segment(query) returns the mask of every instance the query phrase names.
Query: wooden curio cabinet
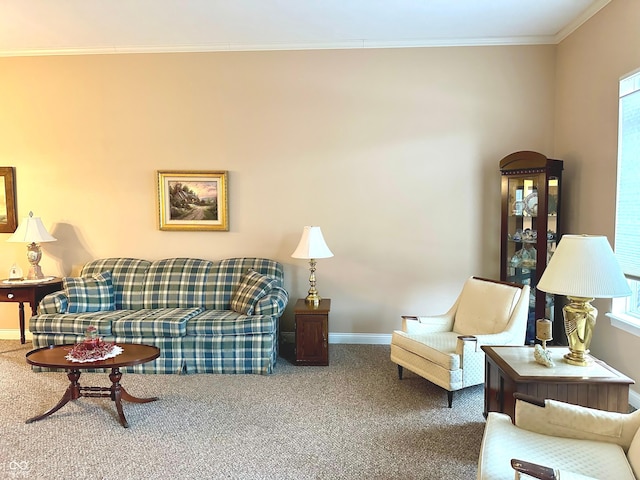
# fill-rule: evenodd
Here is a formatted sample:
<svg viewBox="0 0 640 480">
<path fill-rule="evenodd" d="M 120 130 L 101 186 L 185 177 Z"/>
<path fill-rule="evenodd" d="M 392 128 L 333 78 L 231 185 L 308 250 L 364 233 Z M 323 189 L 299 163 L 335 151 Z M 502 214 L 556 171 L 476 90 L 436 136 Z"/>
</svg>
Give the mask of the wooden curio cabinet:
<svg viewBox="0 0 640 480">
<path fill-rule="evenodd" d="M 531 289 L 530 307 L 527 327 L 526 344 L 535 343 L 535 327 L 537 319 L 546 318 L 553 322 L 553 343 L 566 344 L 562 315 L 562 307 L 555 297 L 535 289 L 562 234 L 560 209 L 563 160 L 549 159 L 541 153 L 530 151 L 521 151 L 510 154 L 500 161 L 501 179 L 501 280 L 529 285 Z"/>
</svg>

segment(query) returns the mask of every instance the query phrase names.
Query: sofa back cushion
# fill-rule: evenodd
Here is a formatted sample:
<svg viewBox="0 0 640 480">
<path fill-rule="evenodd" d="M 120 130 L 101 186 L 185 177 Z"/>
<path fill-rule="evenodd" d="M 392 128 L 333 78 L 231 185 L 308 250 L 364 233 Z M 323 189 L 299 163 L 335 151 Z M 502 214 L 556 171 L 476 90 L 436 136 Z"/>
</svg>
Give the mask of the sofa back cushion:
<svg viewBox="0 0 640 480">
<path fill-rule="evenodd" d="M 152 262 L 145 276 L 143 294 L 143 308 L 151 309 L 158 308 L 182 308 L 203 307 L 205 303 L 205 290 L 210 279 L 209 275 L 213 262 L 206 260 L 191 258 L 170 258 Z"/>
<path fill-rule="evenodd" d="M 150 265 L 150 261 L 130 258 L 106 258 L 91 261 L 84 265 L 80 274 L 83 277 L 89 277 L 107 271 L 111 272 L 111 279 L 113 287 L 114 304 L 116 309 L 132 309 L 136 310 L 142 308 L 142 294 L 145 275 Z"/>
<path fill-rule="evenodd" d="M 453 328 L 455 332 L 464 335 L 475 335 L 499 333 L 505 330 L 510 320 L 515 307 L 523 290 L 515 286 L 470 277 L 466 282 L 460 295 Z"/>
<path fill-rule="evenodd" d="M 243 257 L 213 261 L 191 258 L 170 258 L 152 262 L 145 260 L 126 258 L 110 258 L 91 261 L 82 268 L 81 276 L 89 276 L 109 270 L 112 274 L 115 308 L 137 310 L 144 308 L 191 308 L 200 307 L 217 310 L 232 310 L 231 301 L 247 271 L 254 271 L 276 280 L 274 286 L 282 287 L 284 275 L 282 265 L 274 260 L 251 257 Z"/>
</svg>

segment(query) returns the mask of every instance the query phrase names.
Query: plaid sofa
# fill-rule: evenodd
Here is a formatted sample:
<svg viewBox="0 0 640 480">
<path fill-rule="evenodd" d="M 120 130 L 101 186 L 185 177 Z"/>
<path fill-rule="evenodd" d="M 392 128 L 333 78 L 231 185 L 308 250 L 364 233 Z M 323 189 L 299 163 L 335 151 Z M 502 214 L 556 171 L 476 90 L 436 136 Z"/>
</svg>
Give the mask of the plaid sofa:
<svg viewBox="0 0 640 480">
<path fill-rule="evenodd" d="M 283 267 L 277 261 L 260 258 L 233 258 L 216 261 L 188 258 L 174 258 L 155 261 L 127 258 L 108 258 L 89 262 L 83 267 L 79 277 L 63 279 L 64 290 L 47 295 L 40 303 L 38 315 L 31 317 L 30 324 L 34 347 L 41 347 L 53 344 L 71 344 L 83 340 L 87 327 L 94 326 L 105 341 L 150 344 L 160 347 L 161 355 L 155 361 L 122 369 L 129 372 L 150 373 L 245 373 L 268 374 L 273 373 L 278 351 L 278 322 L 288 302 L 288 295 L 283 286 Z"/>
</svg>

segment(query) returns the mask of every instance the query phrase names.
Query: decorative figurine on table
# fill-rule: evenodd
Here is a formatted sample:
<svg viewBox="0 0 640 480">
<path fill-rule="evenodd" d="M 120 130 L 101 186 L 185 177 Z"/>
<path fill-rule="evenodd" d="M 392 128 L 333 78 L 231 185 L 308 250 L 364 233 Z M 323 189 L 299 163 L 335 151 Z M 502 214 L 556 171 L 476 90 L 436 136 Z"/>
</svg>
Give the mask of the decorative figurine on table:
<svg viewBox="0 0 640 480">
<path fill-rule="evenodd" d="M 552 334 L 552 322 L 547 319 L 538 319 L 536 322 L 536 338 L 542 342 L 542 345 L 538 344 L 534 345 L 534 358 L 536 362 L 550 368 L 556 366 L 549 351 L 546 348 L 546 342 L 553 339 Z"/>
</svg>

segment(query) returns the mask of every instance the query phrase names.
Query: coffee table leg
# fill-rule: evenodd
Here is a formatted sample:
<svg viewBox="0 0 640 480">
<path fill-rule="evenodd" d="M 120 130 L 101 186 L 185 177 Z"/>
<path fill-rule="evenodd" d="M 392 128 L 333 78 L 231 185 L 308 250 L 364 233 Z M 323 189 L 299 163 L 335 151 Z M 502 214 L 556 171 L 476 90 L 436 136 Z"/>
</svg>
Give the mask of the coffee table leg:
<svg viewBox="0 0 640 480">
<path fill-rule="evenodd" d="M 41 415 L 33 417 L 27 420 L 26 423 L 31 423 L 45 418 L 56 412 L 70 401 L 81 397 L 79 381 L 80 375 L 80 371 L 76 369 L 72 369 L 67 372 L 67 374 L 70 384 L 59 402 L 52 408 Z"/>
<path fill-rule="evenodd" d="M 115 402 L 119 417 L 120 422 L 123 427 L 128 428 L 128 424 L 124 415 L 122 404 L 122 400 L 135 403 L 147 403 L 153 401 L 158 400 L 158 397 L 142 398 L 135 397 L 129 394 L 120 384 L 122 373 L 118 368 L 112 368 L 112 371 L 109 376 L 112 383 L 111 390 L 111 399 Z"/>
</svg>

